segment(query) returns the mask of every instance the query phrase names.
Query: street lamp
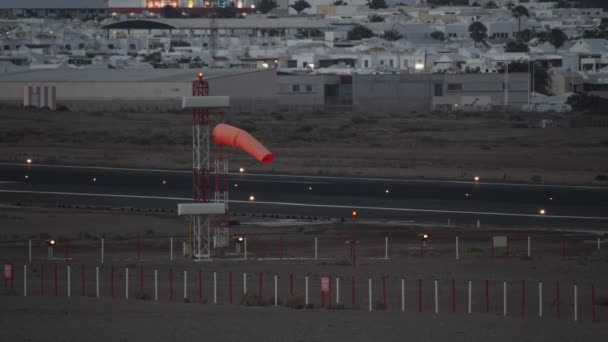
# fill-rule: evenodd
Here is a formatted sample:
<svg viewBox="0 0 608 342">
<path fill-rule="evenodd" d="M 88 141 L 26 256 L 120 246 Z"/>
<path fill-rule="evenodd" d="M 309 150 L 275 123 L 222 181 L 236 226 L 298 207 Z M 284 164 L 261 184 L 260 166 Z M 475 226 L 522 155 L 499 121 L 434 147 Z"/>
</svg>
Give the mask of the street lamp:
<svg viewBox="0 0 608 342">
<path fill-rule="evenodd" d="M 255 196 L 254 195 L 250 195 L 249 197 L 249 201 L 255 201 Z"/>
<path fill-rule="evenodd" d="M 540 209 L 539 212 L 540 215 L 545 215 L 546 213 L 545 209 Z"/>
<path fill-rule="evenodd" d="M 239 170 L 240 173 L 244 173 L 245 169 L 242 167 L 240 167 Z"/>
<path fill-rule="evenodd" d="M 479 176 L 475 176 L 474 179 L 475 182 L 479 182 L 480 178 Z"/>
</svg>

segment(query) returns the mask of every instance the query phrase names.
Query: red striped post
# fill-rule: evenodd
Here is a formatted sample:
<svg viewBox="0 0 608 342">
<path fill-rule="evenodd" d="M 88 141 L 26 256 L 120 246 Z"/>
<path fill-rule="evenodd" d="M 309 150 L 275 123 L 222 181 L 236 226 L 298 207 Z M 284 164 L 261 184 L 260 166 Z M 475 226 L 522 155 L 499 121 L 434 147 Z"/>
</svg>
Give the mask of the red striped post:
<svg viewBox="0 0 608 342">
<path fill-rule="evenodd" d="M 455 313 L 456 309 L 456 296 L 455 283 L 455 279 L 452 279 L 452 287 L 451 285 L 452 291 L 452 313 Z"/>
<path fill-rule="evenodd" d="M 203 301 L 202 300 L 202 272 L 200 269 L 198 272 L 198 292 L 199 302 Z"/>
<path fill-rule="evenodd" d="M 83 263 L 81 266 L 81 296 L 85 297 L 85 266 Z"/>
<path fill-rule="evenodd" d="M 329 278 L 328 301 L 328 306 L 331 307 L 332 300 L 331 295 L 332 297 L 332 279 L 331 275 L 327 278 Z"/>
<path fill-rule="evenodd" d="M 595 288 L 594 284 L 592 284 L 591 291 L 591 296 L 592 304 L 591 302 L 592 314 L 592 321 L 596 321 L 596 299 Z"/>
<path fill-rule="evenodd" d="M 556 312 L 557 318 L 559 321 L 560 317 L 560 292 L 559 281 L 556 281 Z"/>
<path fill-rule="evenodd" d="M 41 296 L 44 296 L 45 293 L 44 288 L 44 266 L 45 265 L 41 264 L 40 269 L 40 290 Z"/>
<path fill-rule="evenodd" d="M 263 273 L 261 272 L 259 272 L 259 298 L 262 299 L 263 297 Z"/>
<path fill-rule="evenodd" d="M 233 304 L 233 294 L 232 277 L 232 273 L 230 270 L 229 275 L 229 280 L 228 284 L 229 290 L 229 303 L 232 304 Z"/>
<path fill-rule="evenodd" d="M 143 296 L 144 286 L 144 270 L 143 266 L 140 266 L 140 291 L 142 294 Z"/>
<path fill-rule="evenodd" d="M 525 280 L 522 280 L 521 285 L 521 314 L 522 318 L 525 317 L 525 309 L 526 305 L 525 300 Z"/>
<path fill-rule="evenodd" d="M 13 289 L 14 287 L 14 283 L 15 273 L 14 275 L 15 271 L 13 270 L 15 270 L 14 266 L 11 262 L 10 266 L 11 264 L 11 271 L 10 288 Z"/>
<path fill-rule="evenodd" d="M 421 314 L 422 311 L 422 281 L 420 278 L 418 281 L 418 309 Z"/>
<path fill-rule="evenodd" d="M 489 280 L 485 280 L 485 299 L 486 313 L 489 313 L 490 309 L 489 300 Z"/>
<path fill-rule="evenodd" d="M 172 301 L 173 299 L 173 272 L 171 268 L 169 271 L 169 300 Z"/>
<path fill-rule="evenodd" d="M 352 305 L 355 305 L 355 276 L 352 276 L 351 279 L 351 293 Z"/>
<path fill-rule="evenodd" d="M 290 296 L 293 296 L 293 275 L 291 272 L 289 276 L 290 278 Z"/>
<path fill-rule="evenodd" d="M 58 296 L 58 274 L 57 264 L 55 264 L 54 267 L 54 295 L 57 296 Z"/>
<path fill-rule="evenodd" d="M 383 301 L 383 305 L 385 312 L 387 309 L 387 299 L 386 282 L 386 277 L 388 276 L 383 276 L 382 279 L 382 285 Z"/>
</svg>

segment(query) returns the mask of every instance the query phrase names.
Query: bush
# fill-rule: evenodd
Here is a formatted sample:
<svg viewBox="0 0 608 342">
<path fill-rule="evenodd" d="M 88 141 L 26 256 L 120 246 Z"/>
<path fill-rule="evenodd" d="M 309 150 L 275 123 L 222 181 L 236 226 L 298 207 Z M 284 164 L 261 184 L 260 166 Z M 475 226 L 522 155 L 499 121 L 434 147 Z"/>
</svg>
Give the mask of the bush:
<svg viewBox="0 0 608 342">
<path fill-rule="evenodd" d="M 19 294 L 15 289 L 7 288 L 2 288 L 4 289 L 0 289 L 0 296 L 18 296 Z"/>
<path fill-rule="evenodd" d="M 602 306 L 608 306 L 608 297 L 598 297 L 596 300 L 596 304 Z"/>
<path fill-rule="evenodd" d="M 608 181 L 608 176 L 604 174 L 598 174 L 595 178 L 596 181 Z"/>
<path fill-rule="evenodd" d="M 295 309 L 304 309 L 305 307 L 304 300 L 302 297 L 298 296 L 293 296 L 291 297 L 290 297 L 286 300 L 285 305 L 287 307 Z"/>
<path fill-rule="evenodd" d="M 480 248 L 476 247 L 471 247 L 464 250 L 464 255 L 467 256 L 475 257 L 484 256 L 485 254 L 484 250 Z"/>
<path fill-rule="evenodd" d="M 140 289 L 140 290 L 137 291 L 135 295 L 135 298 L 139 300 L 149 300 L 150 298 L 150 296 L 144 291 Z"/>
<path fill-rule="evenodd" d="M 243 295 L 240 301 L 240 305 L 249 307 L 256 306 L 266 306 L 270 304 L 264 300 L 257 295 L 250 294 L 246 294 L 244 295 Z"/>
</svg>

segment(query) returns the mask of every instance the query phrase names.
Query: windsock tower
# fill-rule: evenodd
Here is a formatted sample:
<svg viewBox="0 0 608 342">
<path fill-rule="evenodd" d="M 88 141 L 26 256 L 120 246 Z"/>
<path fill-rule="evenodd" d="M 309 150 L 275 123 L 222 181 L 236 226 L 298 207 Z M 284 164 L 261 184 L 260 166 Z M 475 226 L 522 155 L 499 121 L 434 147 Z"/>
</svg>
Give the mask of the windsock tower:
<svg viewBox="0 0 608 342">
<path fill-rule="evenodd" d="M 202 72 L 198 72 L 198 78 L 192 84 L 192 97 L 183 97 L 182 108 L 192 108 L 192 155 L 193 165 L 192 169 L 193 181 L 193 204 L 178 204 L 178 215 L 186 215 L 189 219 L 189 239 L 188 248 L 193 258 L 198 260 L 209 259 L 212 255 L 212 249 L 224 247 L 228 244 L 228 196 L 227 185 L 228 161 L 223 156 L 222 147 L 219 147 L 219 157 L 214 159 L 215 193 L 211 198 L 211 183 L 210 166 L 211 162 L 210 147 L 210 109 L 214 108 L 229 107 L 229 98 L 225 96 L 209 96 L 209 85 Z M 219 114 L 221 120 L 224 114 Z"/>
</svg>

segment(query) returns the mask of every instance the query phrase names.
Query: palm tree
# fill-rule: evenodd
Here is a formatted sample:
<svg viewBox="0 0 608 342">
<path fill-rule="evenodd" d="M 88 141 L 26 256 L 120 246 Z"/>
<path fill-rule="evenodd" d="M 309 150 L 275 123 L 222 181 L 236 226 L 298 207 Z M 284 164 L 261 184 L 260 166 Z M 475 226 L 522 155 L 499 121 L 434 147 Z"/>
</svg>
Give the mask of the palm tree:
<svg viewBox="0 0 608 342">
<path fill-rule="evenodd" d="M 389 30 L 384 31 L 382 38 L 388 41 L 396 41 L 402 39 L 403 37 L 397 30 L 393 29 Z"/>
<path fill-rule="evenodd" d="M 305 10 L 312 7 L 311 6 L 306 0 L 297 0 L 292 5 L 288 6 L 292 8 L 298 13 L 298 15 Z"/>
<path fill-rule="evenodd" d="M 487 27 L 482 23 L 478 21 L 476 21 L 471 24 L 468 29 L 470 36 L 475 43 L 475 47 L 477 47 L 477 43 L 484 41 L 487 37 Z"/>
<path fill-rule="evenodd" d="M 562 30 L 558 28 L 555 28 L 550 31 L 549 32 L 547 36 L 547 40 L 555 49 L 556 53 L 558 49 L 563 46 L 563 44 L 567 41 L 568 37 L 566 35 Z"/>
<path fill-rule="evenodd" d="M 332 3 L 333 6 L 344 6 L 348 4 L 345 1 L 341 0 L 337 0 Z"/>
<path fill-rule="evenodd" d="M 522 17 L 529 17 L 529 12 L 527 8 L 521 5 L 518 5 L 512 9 L 512 16 L 518 19 L 518 32 L 521 32 L 521 21 Z"/>
<path fill-rule="evenodd" d="M 256 4 L 256 9 L 263 14 L 266 14 L 274 9 L 278 7 L 278 5 L 275 0 L 259 0 Z"/>
</svg>

